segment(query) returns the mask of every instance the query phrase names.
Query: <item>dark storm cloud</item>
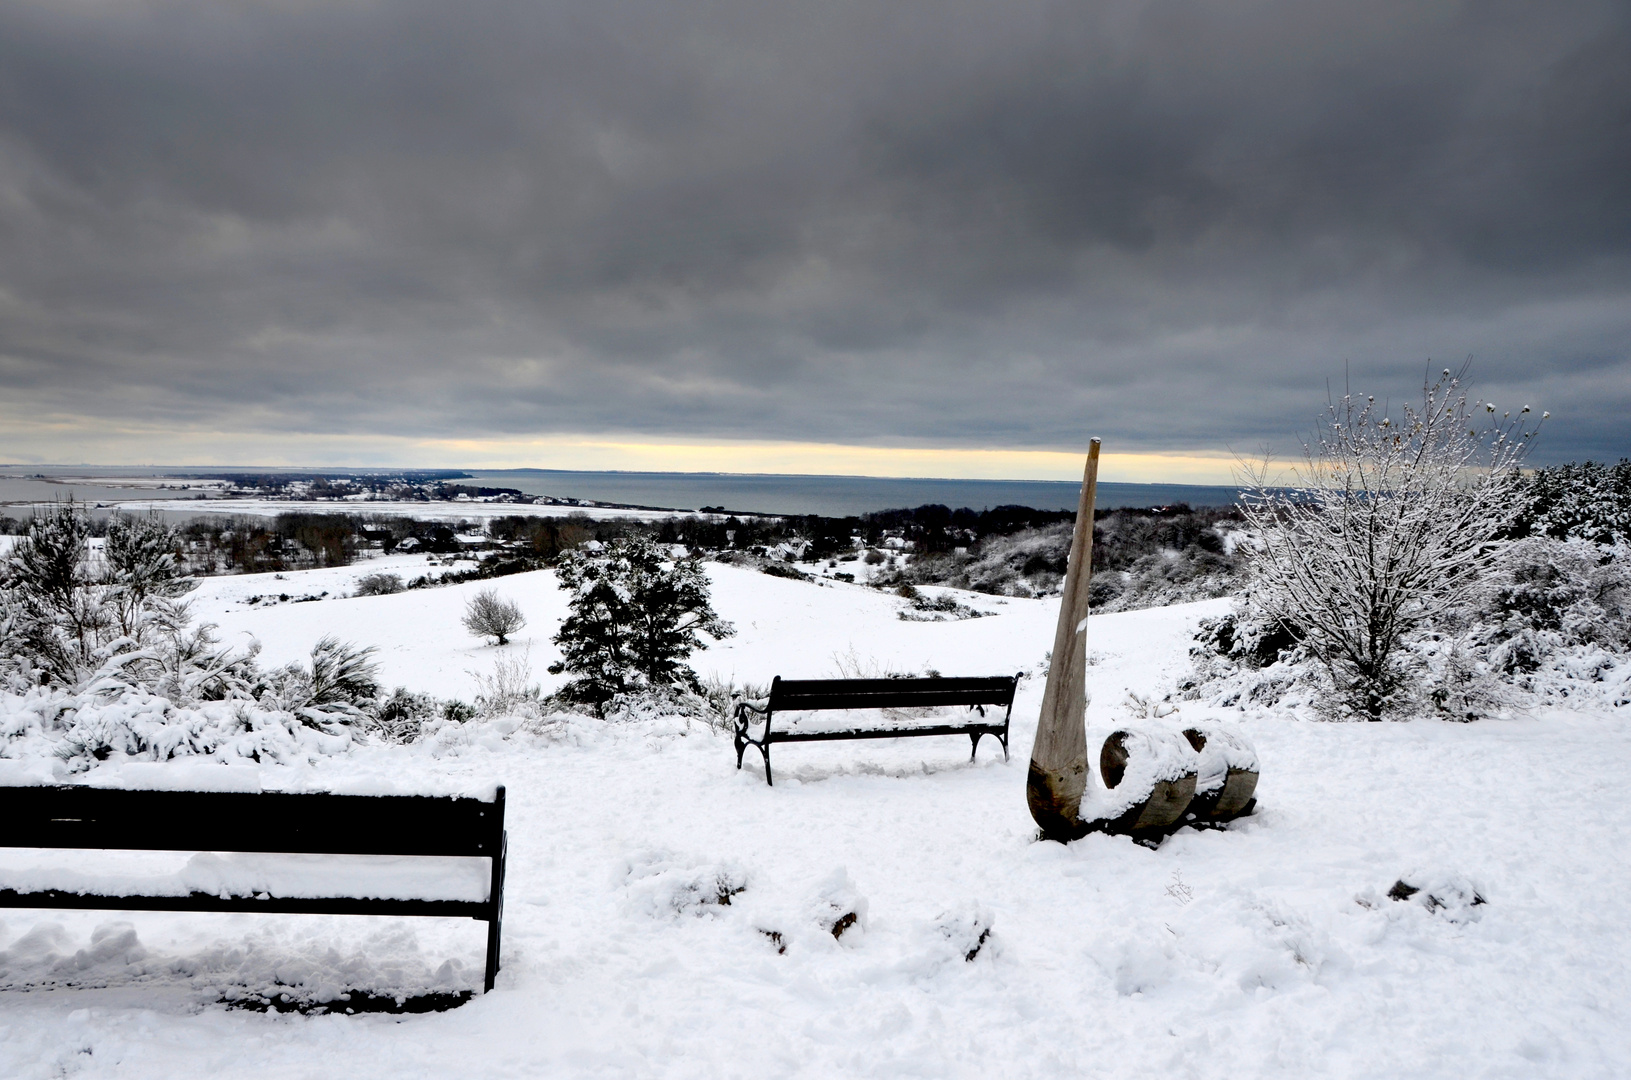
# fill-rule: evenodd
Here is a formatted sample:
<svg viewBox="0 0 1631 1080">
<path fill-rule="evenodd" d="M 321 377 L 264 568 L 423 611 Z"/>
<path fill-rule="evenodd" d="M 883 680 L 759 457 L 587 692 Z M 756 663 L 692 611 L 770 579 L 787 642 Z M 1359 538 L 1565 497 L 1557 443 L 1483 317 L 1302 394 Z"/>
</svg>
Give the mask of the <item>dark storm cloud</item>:
<svg viewBox="0 0 1631 1080">
<path fill-rule="evenodd" d="M 232 4 L 13 3 L 0 10 L 0 381 L 16 408 L 192 424 L 207 416 L 248 429 L 455 435 L 609 431 L 942 446 L 1077 447 L 1089 428 L 1127 449 L 1246 447 L 1301 427 L 1347 360 L 1358 383 L 1401 394 L 1434 362 L 1474 357 L 1479 390 L 1554 410 L 1549 456 L 1631 454 L 1631 14 L 1625 3 L 962 3 Z"/>
</svg>

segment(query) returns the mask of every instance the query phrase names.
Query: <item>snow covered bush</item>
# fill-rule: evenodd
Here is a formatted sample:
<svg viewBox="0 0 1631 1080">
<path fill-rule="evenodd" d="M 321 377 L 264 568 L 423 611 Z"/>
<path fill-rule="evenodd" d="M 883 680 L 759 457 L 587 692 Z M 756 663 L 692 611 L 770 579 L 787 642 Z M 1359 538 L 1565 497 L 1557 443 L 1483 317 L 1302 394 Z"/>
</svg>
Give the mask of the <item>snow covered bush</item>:
<svg viewBox="0 0 1631 1080">
<path fill-rule="evenodd" d="M 984 541 L 976 558 L 969 561 L 962 569 L 969 589 L 986 593 L 1026 597 L 1046 594 L 1057 589 L 1063 579 L 1073 528 L 1069 522 L 1021 531 L 1007 536 L 992 537 Z"/>
<path fill-rule="evenodd" d="M 1631 461 L 1623 460 L 1611 466 L 1588 461 L 1539 469 L 1528 480 L 1526 495 L 1528 504 L 1519 522 L 1519 534 L 1588 541 L 1607 548 L 1631 546 Z"/>
<path fill-rule="evenodd" d="M 549 667 L 550 673 L 568 673 L 573 677 L 559 693 L 564 700 L 593 705 L 601 716 L 612 699 L 637 691 L 674 686 L 698 690 L 696 674 L 684 663 L 694 650 L 705 647 L 703 633 L 717 639 L 732 635 L 735 629 L 712 609 L 707 576 L 696 558 L 670 559 L 667 549 L 644 537 L 628 536 L 613 540 L 599 550 L 578 549 L 562 554 L 558 568 L 560 582 L 570 593 L 570 613 L 553 639 L 562 649 L 563 659 Z"/>
<path fill-rule="evenodd" d="M 378 689 L 370 650 L 325 638 L 313 649 L 310 663 L 265 672 L 257 666 L 258 644 L 237 652 L 223 647 L 209 624 L 192 628 L 184 597 L 194 584 L 176 570 L 176 532 L 158 519 L 114 519 L 99 539 L 82 509 L 69 503 L 35 518 L 6 561 L 0 581 L 0 758 L 44 758 L 73 773 L 101 761 L 154 760 L 197 754 L 223 754 L 282 760 L 343 751 L 358 731 L 375 727 Z"/>
<path fill-rule="evenodd" d="M 1505 687 L 1536 701 L 1588 695 L 1591 684 L 1602 684 L 1611 670 L 1622 667 L 1631 642 L 1631 575 L 1623 549 L 1607 549 L 1588 541 L 1533 537 L 1514 543 L 1503 565 L 1486 580 L 1467 605 L 1445 620 L 1427 651 L 1436 662 L 1433 696 L 1442 711 L 1459 719 L 1478 715 L 1481 703 L 1500 703 L 1512 696 Z"/>
<path fill-rule="evenodd" d="M 1631 696 L 1631 570 L 1621 549 L 1607 550 L 1587 542 L 1532 537 L 1511 545 L 1503 559 L 1455 606 L 1402 642 L 1400 662 L 1413 674 L 1419 713 L 1461 722 L 1546 705 L 1605 703 L 1619 707 Z M 1325 666 L 1293 629 L 1244 610 L 1200 622 L 1191 653 L 1193 668 L 1177 684 L 1183 697 L 1233 707 L 1318 708 L 1329 686 Z"/>
<path fill-rule="evenodd" d="M 1288 486 L 1260 470 L 1243 498 L 1243 512 L 1262 546 L 1246 549 L 1250 573 L 1249 604 L 1253 616 L 1289 627 L 1323 668 L 1335 693 L 1327 699 L 1336 714 L 1378 720 L 1410 708 L 1416 663 L 1405 643 L 1465 604 L 1497 565 L 1505 546 L 1501 538 L 1522 510 L 1520 466 L 1531 431 L 1524 428 L 1525 407 L 1516 419 L 1485 403 L 1475 419 L 1459 377 L 1446 370 L 1437 382 L 1425 386 L 1421 405 L 1406 405 L 1397 421 L 1370 399 L 1347 395 L 1329 405 Z"/>
<path fill-rule="evenodd" d="M 399 685 L 391 694 L 380 699 L 375 710 L 375 717 L 380 726 L 380 733 L 386 741 L 393 743 L 412 743 L 420 738 L 428 722 L 444 717 L 443 704 L 432 695 L 413 692 Z"/>
<path fill-rule="evenodd" d="M 1238 592 L 1242 580 L 1241 563 L 1233 538 L 1245 529 L 1234 507 L 1192 509 L 1183 505 L 1157 508 L 1120 508 L 1098 515 L 1094 527 L 1094 573 L 1089 600 L 1094 611 L 1121 611 L 1208 599 Z M 916 555 L 897 572 L 871 575 L 872 585 L 940 585 L 998 595 L 1033 597 L 1056 594 L 1063 581 L 1074 522 L 1064 521 L 983 537 L 969 550 Z"/>
<path fill-rule="evenodd" d="M 380 572 L 365 575 L 358 580 L 355 592 L 358 597 L 395 594 L 404 591 L 406 587 L 400 575 L 393 573 Z"/>
<path fill-rule="evenodd" d="M 30 520 L 26 535 L 13 547 L 0 580 L 0 641 L 6 648 L 1 660 L 9 674 L 27 683 L 44 682 L 73 688 L 101 675 L 111 662 L 133 663 L 165 637 L 174 637 L 186 623 L 185 607 L 179 600 L 194 584 L 178 572 L 175 561 L 176 537 L 173 529 L 158 519 L 116 519 L 109 524 L 98 551 L 92 552 L 92 523 L 82 507 L 68 502 Z"/>
<path fill-rule="evenodd" d="M 375 649 L 358 647 L 329 635 L 319 640 L 311 651 L 309 667 L 294 663 L 271 673 L 257 690 L 261 700 L 302 717 L 319 727 L 360 720 L 373 708 L 378 695 L 377 666 L 372 659 Z"/>
<path fill-rule="evenodd" d="M 475 701 L 475 712 L 484 717 L 517 716 L 537 719 L 546 710 L 541 689 L 533 680 L 529 646 L 518 655 L 500 656 L 495 662 L 491 675 L 476 675 L 478 690 Z"/>
<path fill-rule="evenodd" d="M 292 713 L 242 699 L 182 705 L 139 689 L 127 689 L 115 694 L 70 692 L 58 688 L 36 687 L 20 695 L 0 691 L 0 759 L 39 762 L 55 774 L 78 774 L 103 763 L 170 760 L 206 755 L 224 759 L 293 763 L 344 752 L 354 744 L 354 730 L 339 724 L 321 729 Z"/>
<path fill-rule="evenodd" d="M 463 624 L 472 635 L 495 638 L 498 645 L 506 644 L 509 636 L 515 633 L 525 626 L 526 621 L 516 602 L 503 600 L 494 589 L 486 589 L 477 593 L 467 604 L 465 613 L 462 619 Z"/>
</svg>

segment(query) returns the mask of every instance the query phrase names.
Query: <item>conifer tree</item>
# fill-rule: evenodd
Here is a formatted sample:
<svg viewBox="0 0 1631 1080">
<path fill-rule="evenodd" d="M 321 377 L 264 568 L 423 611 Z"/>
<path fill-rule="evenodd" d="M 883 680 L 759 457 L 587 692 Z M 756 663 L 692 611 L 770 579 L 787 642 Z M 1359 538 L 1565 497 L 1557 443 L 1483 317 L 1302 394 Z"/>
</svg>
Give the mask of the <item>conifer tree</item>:
<svg viewBox="0 0 1631 1080">
<path fill-rule="evenodd" d="M 562 691 L 564 697 L 602 708 L 613 697 L 636 690 L 672 686 L 697 688 L 697 677 L 686 661 L 694 650 L 706 647 L 702 633 L 717 639 L 732 635 L 735 629 L 712 609 L 707 578 L 697 558 L 670 559 L 664 550 L 648 538 L 635 536 L 613 540 L 598 552 L 579 547 L 562 555 L 557 570 L 562 584 L 571 592 L 570 613 L 553 640 L 562 650 L 562 660 L 550 666 L 550 673 L 570 673 L 574 678 Z"/>
</svg>

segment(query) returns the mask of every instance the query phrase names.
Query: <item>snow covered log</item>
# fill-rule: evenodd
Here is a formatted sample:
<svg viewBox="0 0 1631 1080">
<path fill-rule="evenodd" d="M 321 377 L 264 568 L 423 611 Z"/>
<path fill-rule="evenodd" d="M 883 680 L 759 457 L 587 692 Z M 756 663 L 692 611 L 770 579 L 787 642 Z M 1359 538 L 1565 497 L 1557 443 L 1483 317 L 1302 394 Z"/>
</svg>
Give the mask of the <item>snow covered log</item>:
<svg viewBox="0 0 1631 1080">
<path fill-rule="evenodd" d="M 1223 823 L 1248 812 L 1255 802 L 1254 795 L 1259 775 L 1259 763 L 1255 748 L 1243 734 L 1232 728 L 1209 725 L 1186 729 L 1183 734 L 1199 756 L 1195 795 L 1185 815 L 1193 821 Z"/>
<path fill-rule="evenodd" d="M 1100 774 L 1106 789 L 1104 801 L 1097 809 L 1095 826 L 1109 832 L 1150 840 L 1177 827 L 1195 794 L 1197 779 L 1197 754 L 1187 738 L 1176 732 L 1153 732 L 1123 729 L 1112 733 L 1104 742 L 1100 757 Z"/>
</svg>

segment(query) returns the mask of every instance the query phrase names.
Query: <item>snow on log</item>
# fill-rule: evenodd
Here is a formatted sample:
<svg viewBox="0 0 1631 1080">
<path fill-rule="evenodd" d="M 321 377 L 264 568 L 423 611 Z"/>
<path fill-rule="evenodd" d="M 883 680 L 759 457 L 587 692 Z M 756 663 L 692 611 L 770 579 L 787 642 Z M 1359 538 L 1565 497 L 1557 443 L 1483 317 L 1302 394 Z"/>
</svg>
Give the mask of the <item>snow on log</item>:
<svg viewBox="0 0 1631 1080">
<path fill-rule="evenodd" d="M 1198 762 L 1196 751 L 1181 733 L 1123 729 L 1113 732 L 1104 742 L 1100 757 L 1100 774 L 1106 788 L 1097 806 L 1091 807 L 1098 827 L 1113 833 L 1148 839 L 1170 830 L 1182 817 L 1195 794 Z"/>
<path fill-rule="evenodd" d="M 1259 775 L 1259 762 L 1254 746 L 1242 733 L 1232 727 L 1206 725 L 1187 729 L 1182 733 L 1199 755 L 1196 790 L 1187 812 L 1189 819 L 1201 822 L 1224 822 L 1244 814 L 1252 804 Z"/>
</svg>

